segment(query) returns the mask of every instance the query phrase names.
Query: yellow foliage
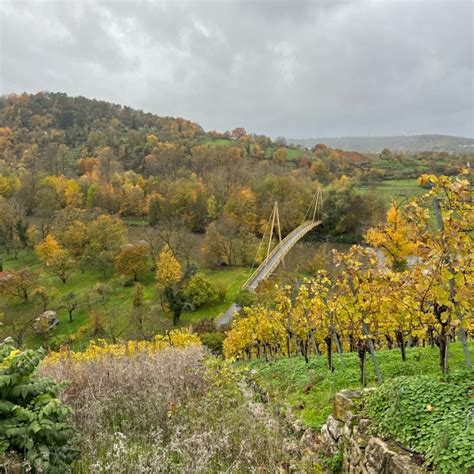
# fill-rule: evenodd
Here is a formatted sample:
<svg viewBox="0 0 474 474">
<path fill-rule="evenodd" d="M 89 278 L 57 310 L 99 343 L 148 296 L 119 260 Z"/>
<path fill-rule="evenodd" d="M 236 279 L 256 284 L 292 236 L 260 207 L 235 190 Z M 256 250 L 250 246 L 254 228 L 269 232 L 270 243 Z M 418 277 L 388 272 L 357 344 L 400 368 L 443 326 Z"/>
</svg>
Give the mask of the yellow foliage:
<svg viewBox="0 0 474 474">
<path fill-rule="evenodd" d="M 355 245 L 346 253 L 334 252 L 334 262 L 340 271 L 331 277 L 320 271 L 313 279 L 304 281 L 296 292 L 291 286 L 277 287 L 271 309 L 261 306 L 245 308 L 244 315 L 235 319 L 224 343 L 224 353 L 227 358 L 266 357 L 274 351 L 280 354 L 301 353 L 308 355 L 310 346 L 320 351 L 340 345 L 347 350 L 356 350 L 370 343 L 382 346 L 405 345 L 407 341 L 441 336 L 444 331 L 457 332 L 462 342 L 463 331 L 472 331 L 474 327 L 474 273 L 474 249 L 471 229 L 474 216 L 471 184 L 462 176 L 453 178 L 444 176 L 436 177 L 427 175 L 420 179 L 421 184 L 430 183 L 431 189 L 424 197 L 413 200 L 402 208 L 393 203 L 388 212 L 384 224 L 367 232 L 366 240 L 376 249 Z M 429 209 L 436 209 L 437 227 L 433 227 Z M 375 249 L 383 250 L 384 260 Z"/>
<path fill-rule="evenodd" d="M 51 364 L 66 360 L 77 362 L 85 362 L 97 360 L 103 358 L 126 357 L 135 357 L 141 355 L 153 355 L 160 351 L 170 347 L 181 348 L 192 346 L 201 346 L 202 344 L 198 335 L 190 332 L 186 329 L 176 329 L 164 335 L 156 335 L 152 341 L 140 340 L 142 341 L 128 341 L 123 343 L 111 344 L 101 338 L 91 342 L 84 352 L 74 352 L 65 347 L 56 352 L 52 352 L 45 358 L 44 363 Z"/>
<path fill-rule="evenodd" d="M 165 246 L 159 256 L 157 264 L 156 279 L 156 283 L 159 290 L 163 290 L 167 286 L 173 286 L 181 280 L 182 274 L 181 266 L 177 259 L 174 256 L 168 245 Z"/>
<path fill-rule="evenodd" d="M 53 259 L 54 255 L 61 251 L 61 247 L 55 238 L 50 234 L 34 248 L 40 260 L 46 263 L 50 262 Z"/>
</svg>

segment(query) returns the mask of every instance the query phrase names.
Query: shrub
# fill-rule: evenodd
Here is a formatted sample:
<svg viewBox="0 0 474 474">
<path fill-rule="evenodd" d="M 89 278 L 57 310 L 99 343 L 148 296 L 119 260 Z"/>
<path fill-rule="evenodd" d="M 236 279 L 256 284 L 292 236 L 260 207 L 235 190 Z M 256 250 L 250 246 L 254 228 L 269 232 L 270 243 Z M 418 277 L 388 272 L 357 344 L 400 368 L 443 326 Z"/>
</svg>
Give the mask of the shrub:
<svg viewBox="0 0 474 474">
<path fill-rule="evenodd" d="M 255 301 L 256 297 L 255 293 L 251 292 L 247 290 L 242 290 L 236 295 L 235 302 L 239 307 L 243 308 L 251 306 Z"/>
<path fill-rule="evenodd" d="M 171 331 L 164 335 L 156 335 L 153 340 L 149 341 L 145 340 L 133 340 L 122 343 L 112 344 L 103 339 L 99 339 L 92 341 L 84 351 L 80 352 L 71 351 L 66 347 L 62 346 L 59 351 L 50 353 L 45 360 L 45 364 L 54 364 L 68 359 L 78 362 L 85 362 L 102 358 L 129 357 L 137 356 L 145 354 L 154 354 L 170 347 L 179 347 L 200 346 L 201 342 L 198 336 L 184 328 Z"/>
<path fill-rule="evenodd" d="M 217 293 L 217 298 L 219 302 L 224 302 L 225 298 L 227 294 L 228 288 L 225 284 L 221 282 L 217 282 L 215 285 L 215 286 Z"/>
<path fill-rule="evenodd" d="M 76 451 L 71 447 L 74 431 L 68 423 L 68 418 L 71 412 L 70 408 L 61 404 L 57 397 L 64 385 L 60 383 L 54 383 L 51 379 L 39 377 L 36 373 L 36 369 L 42 358 L 43 351 L 26 350 L 22 352 L 13 348 L 8 341 L 0 344 L 0 456 L 17 456 L 27 462 L 37 471 L 54 471 L 65 472 L 76 455 Z"/>
<path fill-rule="evenodd" d="M 211 350 L 211 352 L 217 355 L 223 355 L 223 349 L 224 333 L 217 331 L 212 332 L 203 333 L 199 336 L 203 344 Z"/>
<path fill-rule="evenodd" d="M 199 321 L 194 325 L 193 326 L 193 332 L 200 334 L 205 333 L 212 332 L 216 330 L 216 325 L 214 321 L 212 320 L 207 319 L 203 319 Z"/>
<path fill-rule="evenodd" d="M 214 300 L 218 297 L 218 292 L 211 280 L 201 273 L 197 273 L 191 277 L 184 290 L 184 294 L 188 303 L 191 304 L 194 308 L 198 308 L 204 304 Z"/>
</svg>

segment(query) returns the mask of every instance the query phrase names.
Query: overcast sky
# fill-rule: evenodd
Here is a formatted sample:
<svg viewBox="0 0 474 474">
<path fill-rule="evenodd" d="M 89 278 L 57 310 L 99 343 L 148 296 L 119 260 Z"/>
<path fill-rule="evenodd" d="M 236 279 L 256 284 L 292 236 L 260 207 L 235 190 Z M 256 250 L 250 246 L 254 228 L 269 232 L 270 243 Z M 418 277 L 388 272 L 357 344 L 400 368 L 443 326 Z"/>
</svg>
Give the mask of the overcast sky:
<svg viewBox="0 0 474 474">
<path fill-rule="evenodd" d="M 187 2 L 70 0 L 42 1 L 0 0 L 1 22 L 1 44 L 0 93 L 47 90 L 107 100 L 163 115 L 180 116 L 197 121 L 206 129 L 224 130 L 242 126 L 250 132 L 298 138 L 355 135 L 384 135 L 434 133 L 474 136 L 473 36 L 474 2 L 449 0 L 299 1 L 195 1 Z"/>
</svg>

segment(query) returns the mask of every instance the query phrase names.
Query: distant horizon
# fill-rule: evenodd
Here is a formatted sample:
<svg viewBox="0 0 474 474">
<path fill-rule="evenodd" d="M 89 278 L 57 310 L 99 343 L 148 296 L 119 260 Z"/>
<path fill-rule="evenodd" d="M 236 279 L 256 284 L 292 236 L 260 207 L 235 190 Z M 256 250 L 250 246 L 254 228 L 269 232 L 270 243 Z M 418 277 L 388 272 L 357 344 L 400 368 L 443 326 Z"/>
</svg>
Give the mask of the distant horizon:
<svg viewBox="0 0 474 474">
<path fill-rule="evenodd" d="M 454 135 L 446 133 L 412 133 L 408 134 L 382 135 L 349 135 L 327 136 L 320 136 L 296 137 L 286 137 L 284 138 L 297 140 L 314 139 L 334 139 L 351 138 L 349 139 L 358 138 L 390 138 L 409 137 L 432 136 L 441 136 L 455 138 L 463 138 L 470 139 L 474 140 L 474 136 L 471 137 L 462 135 Z"/>
</svg>

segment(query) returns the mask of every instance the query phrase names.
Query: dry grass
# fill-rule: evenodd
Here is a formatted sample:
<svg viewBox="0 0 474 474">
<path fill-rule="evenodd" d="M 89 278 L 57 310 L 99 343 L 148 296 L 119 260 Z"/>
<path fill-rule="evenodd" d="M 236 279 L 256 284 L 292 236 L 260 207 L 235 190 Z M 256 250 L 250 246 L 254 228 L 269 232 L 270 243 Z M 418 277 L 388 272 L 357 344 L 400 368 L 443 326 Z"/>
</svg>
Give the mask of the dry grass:
<svg viewBox="0 0 474 474">
<path fill-rule="evenodd" d="M 203 349 L 194 347 L 181 350 L 169 349 L 153 356 L 109 359 L 78 364 L 68 361 L 41 368 L 43 373 L 57 379 L 72 381 L 61 398 L 75 409 L 73 422 L 81 436 L 81 459 L 74 465 L 74 472 L 141 473 L 171 472 L 190 473 L 227 472 L 276 472 L 280 469 L 287 470 L 291 462 L 291 454 L 288 450 L 284 433 L 274 426 L 270 428 L 251 414 L 239 388 L 233 371 L 227 364 L 210 357 Z"/>
</svg>

